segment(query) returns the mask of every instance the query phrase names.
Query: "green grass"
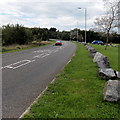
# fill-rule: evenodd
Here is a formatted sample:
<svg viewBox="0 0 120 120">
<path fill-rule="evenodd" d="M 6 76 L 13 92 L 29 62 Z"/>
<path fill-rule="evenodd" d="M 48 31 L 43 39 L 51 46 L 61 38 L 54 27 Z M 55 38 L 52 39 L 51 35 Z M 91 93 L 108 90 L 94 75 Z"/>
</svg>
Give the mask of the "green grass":
<svg viewBox="0 0 120 120">
<path fill-rule="evenodd" d="M 106 81 L 100 79 L 97 75 L 97 68 L 96 64 L 92 62 L 92 58 L 88 57 L 88 52 L 83 45 L 77 43 L 78 47 L 76 51 L 76 55 L 72 58 L 72 60 L 64 69 L 60 74 L 56 76 L 56 80 L 51 84 L 49 84 L 47 91 L 41 96 L 37 102 L 37 103 L 33 104 L 30 110 L 24 117 L 29 119 L 32 118 L 82 118 L 120 118 L 118 111 L 120 112 L 118 108 L 118 104 L 117 103 L 113 103 L 105 102 L 103 99 L 103 89 Z"/>
<path fill-rule="evenodd" d="M 105 50 L 105 46 L 97 45 L 89 45 L 93 47 L 99 52 L 106 56 L 107 56 L 108 59 L 110 63 L 111 68 L 115 69 L 116 70 L 120 71 L 120 69 L 118 63 L 119 52 L 118 52 L 120 49 L 120 48 L 116 47 L 109 47 L 108 45 L 107 50 Z"/>
<path fill-rule="evenodd" d="M 14 45 L 6 46 L 2 46 L 2 48 L 0 50 L 1 50 L 0 53 L 6 53 L 14 52 L 23 50 L 30 49 L 38 47 L 46 46 L 47 45 L 52 44 L 56 41 L 49 41 L 49 43 L 44 43 L 40 45 L 36 44 L 20 45 Z M 1 52 L 1 51 L 2 51 L 3 52 Z"/>
</svg>

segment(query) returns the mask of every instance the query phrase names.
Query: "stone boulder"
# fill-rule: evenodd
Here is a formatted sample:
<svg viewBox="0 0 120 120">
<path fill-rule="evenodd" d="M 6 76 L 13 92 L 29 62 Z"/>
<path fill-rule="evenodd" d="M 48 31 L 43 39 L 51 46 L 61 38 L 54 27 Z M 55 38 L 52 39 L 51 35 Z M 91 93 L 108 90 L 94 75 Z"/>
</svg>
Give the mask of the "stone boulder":
<svg viewBox="0 0 120 120">
<path fill-rule="evenodd" d="M 120 80 L 120 72 L 116 71 L 116 75 L 118 79 L 119 78 Z"/>
<path fill-rule="evenodd" d="M 88 50 L 89 46 L 89 45 L 85 45 L 85 46 Z"/>
<path fill-rule="evenodd" d="M 93 62 L 96 62 L 99 68 L 110 68 L 110 65 L 108 60 L 107 57 L 102 54 L 98 52 L 97 51 L 94 57 Z"/>
<path fill-rule="evenodd" d="M 88 44 L 84 42 L 83 42 L 79 42 L 85 46 Z"/>
<path fill-rule="evenodd" d="M 97 52 L 93 47 L 86 45 L 86 47 L 90 53 L 96 53 Z"/>
<path fill-rule="evenodd" d="M 120 45 L 110 45 L 113 47 L 118 47 Z"/>
<path fill-rule="evenodd" d="M 104 100 L 107 101 L 112 102 L 116 102 L 120 101 L 120 81 L 116 80 L 109 80 L 106 84 L 104 90 L 103 95 L 104 93 Z"/>
<path fill-rule="evenodd" d="M 90 57 L 94 57 L 96 52 L 97 52 L 94 48 L 88 45 L 84 46 L 86 47 L 90 54 Z"/>
<path fill-rule="evenodd" d="M 100 68 L 110 68 L 110 67 L 109 63 L 106 58 L 103 58 L 103 60 L 97 62 L 97 66 Z"/>
<path fill-rule="evenodd" d="M 98 73 L 101 78 L 106 80 L 113 79 L 111 80 L 116 79 L 117 79 L 117 77 L 115 71 L 111 68 L 99 68 L 99 69 Z"/>
<path fill-rule="evenodd" d="M 93 62 L 97 62 L 102 60 L 104 60 L 102 59 L 107 57 L 102 54 L 98 52 L 95 54 L 94 60 L 93 58 Z"/>
<path fill-rule="evenodd" d="M 96 53 L 97 52 L 93 47 L 89 47 L 88 50 L 90 53 Z"/>
</svg>

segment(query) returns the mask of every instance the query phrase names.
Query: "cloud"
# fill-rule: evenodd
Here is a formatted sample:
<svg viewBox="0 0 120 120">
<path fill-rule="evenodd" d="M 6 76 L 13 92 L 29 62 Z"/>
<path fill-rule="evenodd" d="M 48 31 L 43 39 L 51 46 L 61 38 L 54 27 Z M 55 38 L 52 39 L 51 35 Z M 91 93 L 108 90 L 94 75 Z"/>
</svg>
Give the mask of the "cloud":
<svg viewBox="0 0 120 120">
<path fill-rule="evenodd" d="M 5 1 L 0 1 L 0 6 L 1 4 L 0 11 L 0 21 L 1 25 L 4 25 L 9 23 L 14 24 L 18 23 L 28 27 L 34 27 L 36 26 L 49 28 L 51 27 L 55 27 L 60 30 L 69 30 L 72 28 L 76 28 L 77 26 L 79 27 L 77 28 L 84 29 L 84 25 L 85 17 L 84 9 L 78 10 L 78 7 L 85 8 L 87 8 L 87 27 L 88 29 L 93 26 L 92 25 L 95 17 L 97 17 L 102 14 L 104 13 L 103 4 L 102 0 L 95 0 L 97 1 L 91 0 L 83 0 L 85 1 L 79 0 L 70 0 L 53 0 L 52 2 L 48 0 L 41 1 L 37 0 L 23 0 L 17 1 L 19 0 L 14 0 L 8 1 L 10 0 L 3 0 Z M 77 24 L 78 22 L 78 26 Z"/>
</svg>

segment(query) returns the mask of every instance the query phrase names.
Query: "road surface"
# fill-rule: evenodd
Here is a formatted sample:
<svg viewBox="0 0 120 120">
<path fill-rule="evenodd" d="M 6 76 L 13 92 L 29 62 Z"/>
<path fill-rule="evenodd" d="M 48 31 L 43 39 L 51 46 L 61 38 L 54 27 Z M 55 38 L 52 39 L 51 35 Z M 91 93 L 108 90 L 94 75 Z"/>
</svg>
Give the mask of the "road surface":
<svg viewBox="0 0 120 120">
<path fill-rule="evenodd" d="M 2 55 L 2 68 L 1 66 L 2 74 L 2 104 L 3 118 L 19 118 L 22 114 L 30 105 L 35 99 L 46 87 L 53 79 L 57 73 L 61 70 L 70 59 L 74 53 L 76 49 L 76 47 L 74 43 L 72 43 L 64 41 L 62 46 L 56 46 L 50 45 L 42 47 L 25 50 L 12 53 L 7 53 Z"/>
</svg>

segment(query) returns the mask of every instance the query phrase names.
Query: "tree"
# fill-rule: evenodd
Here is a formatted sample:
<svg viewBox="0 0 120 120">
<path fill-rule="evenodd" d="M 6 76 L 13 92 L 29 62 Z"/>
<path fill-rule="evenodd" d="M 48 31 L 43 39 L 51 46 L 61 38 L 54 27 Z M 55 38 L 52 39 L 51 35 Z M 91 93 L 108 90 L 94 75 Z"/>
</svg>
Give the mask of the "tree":
<svg viewBox="0 0 120 120">
<path fill-rule="evenodd" d="M 49 31 L 54 32 L 56 32 L 57 29 L 53 27 L 49 29 Z"/>
<path fill-rule="evenodd" d="M 117 18 L 118 6 L 118 2 L 119 1 L 115 0 L 112 2 L 109 0 L 103 0 L 104 2 L 104 4 L 106 8 L 106 14 L 98 18 L 96 18 L 94 23 L 96 27 L 95 30 L 98 31 L 106 33 L 107 37 L 106 39 L 106 43 L 110 42 L 109 41 L 109 35 L 113 28 L 117 27 L 117 23 L 116 25 L 117 21 L 116 23 Z"/>
<path fill-rule="evenodd" d="M 25 34 L 26 44 L 27 44 L 33 41 L 33 36 L 32 32 L 29 28 L 25 28 Z"/>
<path fill-rule="evenodd" d="M 66 31 L 62 31 L 62 34 L 61 39 L 64 40 L 70 40 L 70 32 Z"/>
<path fill-rule="evenodd" d="M 70 31 L 70 39 L 76 41 L 77 41 L 77 29 L 74 29 Z"/>
<path fill-rule="evenodd" d="M 118 9 L 117 13 L 118 19 L 118 34 L 120 34 L 120 0 L 118 3 Z"/>
<path fill-rule="evenodd" d="M 52 27 L 52 28 L 49 29 L 49 37 L 55 39 L 57 38 L 57 30 L 56 32 L 57 29 Z"/>
<path fill-rule="evenodd" d="M 42 28 L 38 27 L 40 28 L 35 27 L 33 28 L 31 28 L 33 36 L 34 36 L 34 40 L 40 41 L 45 40 L 43 41 L 49 40 L 49 30 L 46 28 Z"/>
<path fill-rule="evenodd" d="M 9 24 L 5 26 L 2 26 L 2 44 L 5 45 L 11 45 L 9 44 L 15 43 L 14 36 L 14 26 L 13 25 L 9 25 Z"/>
<path fill-rule="evenodd" d="M 23 27 L 23 26 L 18 24 L 14 25 L 12 25 L 8 24 L 8 25 L 2 27 L 2 40 L 3 38 L 2 43 L 4 45 L 18 44 L 22 45 L 23 44 L 28 44 L 31 40 L 32 42 L 33 36 L 33 35 L 30 29 L 28 28 Z"/>
</svg>

